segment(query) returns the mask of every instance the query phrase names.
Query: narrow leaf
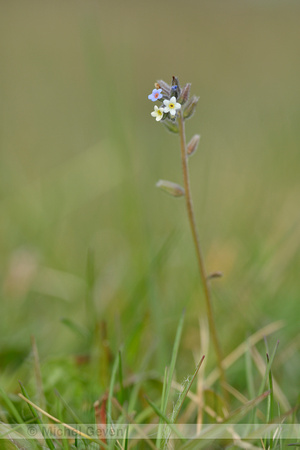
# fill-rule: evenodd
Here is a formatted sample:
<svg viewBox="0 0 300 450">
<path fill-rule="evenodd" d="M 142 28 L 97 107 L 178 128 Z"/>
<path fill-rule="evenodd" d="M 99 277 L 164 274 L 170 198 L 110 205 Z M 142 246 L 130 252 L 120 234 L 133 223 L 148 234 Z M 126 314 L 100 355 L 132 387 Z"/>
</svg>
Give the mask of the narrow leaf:
<svg viewBox="0 0 300 450">
<path fill-rule="evenodd" d="M 52 440 L 45 436 L 44 428 L 43 428 L 41 419 L 31 404 L 32 403 L 27 402 L 30 410 L 38 425 L 47 445 L 50 450 L 55 450 L 55 447 L 52 441 Z M 23 386 L 21 382 L 19 382 L 23 396 L 28 400 L 30 400 L 26 390 L 24 386 Z"/>
<path fill-rule="evenodd" d="M 175 133 L 179 133 L 179 128 L 176 122 L 173 122 L 169 120 L 164 120 L 160 122 L 163 123 L 170 132 Z"/>
<path fill-rule="evenodd" d="M 113 426 L 112 425 L 112 401 L 115 382 L 116 381 L 117 371 L 119 363 L 119 354 L 117 354 L 114 363 L 111 376 L 109 390 L 107 401 L 107 412 L 106 416 L 107 422 L 107 427 Z M 109 443 L 109 448 L 113 448 L 114 444 L 114 440 L 112 438 Z"/>
<path fill-rule="evenodd" d="M 9 397 L 1 387 L 0 388 L 0 395 L 5 403 L 10 413 L 13 417 L 16 422 L 20 424 L 24 423 L 24 421 L 20 415 L 18 411 Z"/>
<path fill-rule="evenodd" d="M 269 359 L 267 364 L 266 367 L 265 375 L 264 375 L 259 391 L 259 395 L 261 395 L 263 391 L 266 384 L 267 378 L 268 380 L 270 370 L 277 350 L 278 349 L 279 341 L 276 344 L 276 345 L 270 359 Z"/>
<path fill-rule="evenodd" d="M 181 434 L 177 429 L 176 427 L 160 409 L 151 401 L 150 400 L 150 399 L 146 397 L 145 396 L 146 400 L 155 412 L 164 422 L 168 424 L 173 432 L 183 441 L 185 440 L 183 436 Z"/>
<path fill-rule="evenodd" d="M 187 382 L 179 396 L 177 401 L 174 407 L 172 415 L 172 422 L 175 423 L 177 419 L 181 409 L 184 401 L 187 395 L 202 364 L 205 357 L 204 355 L 203 355 L 198 364 L 191 379 Z"/>
<path fill-rule="evenodd" d="M 169 397 L 171 385 L 175 368 L 176 361 L 180 342 L 183 327 L 185 312 L 183 312 L 180 321 L 178 325 L 177 331 L 174 344 L 169 372 L 167 387 L 166 386 L 165 403 L 163 409 L 163 413 L 165 414 L 166 412 L 168 399 Z"/>
<path fill-rule="evenodd" d="M 164 408 L 165 402 L 166 389 L 168 380 L 168 369 L 167 367 L 165 368 L 163 386 L 162 390 L 161 403 L 161 410 L 165 409 Z M 163 420 L 161 416 L 160 417 L 158 429 L 156 443 L 157 448 L 160 448 L 160 445 L 162 438 L 164 426 L 163 425 Z"/>
</svg>

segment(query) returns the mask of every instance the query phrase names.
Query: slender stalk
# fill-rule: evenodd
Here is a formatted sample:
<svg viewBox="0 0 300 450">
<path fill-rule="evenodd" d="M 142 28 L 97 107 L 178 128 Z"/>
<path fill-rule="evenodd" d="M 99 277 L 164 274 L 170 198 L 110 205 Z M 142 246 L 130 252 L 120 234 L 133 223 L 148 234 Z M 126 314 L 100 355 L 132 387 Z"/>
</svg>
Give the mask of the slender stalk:
<svg viewBox="0 0 300 450">
<path fill-rule="evenodd" d="M 218 368 L 219 368 L 221 384 L 224 385 L 225 379 L 225 374 L 222 362 L 222 354 L 220 345 L 217 334 L 212 305 L 211 295 L 209 283 L 207 276 L 198 233 L 196 223 L 190 186 L 190 182 L 188 164 L 188 159 L 186 146 L 185 129 L 185 125 L 183 116 L 180 110 L 178 119 L 181 149 L 181 155 L 183 175 L 184 182 L 185 196 L 188 215 L 190 225 L 196 252 L 201 280 L 203 288 L 210 331 L 217 359 Z"/>
</svg>

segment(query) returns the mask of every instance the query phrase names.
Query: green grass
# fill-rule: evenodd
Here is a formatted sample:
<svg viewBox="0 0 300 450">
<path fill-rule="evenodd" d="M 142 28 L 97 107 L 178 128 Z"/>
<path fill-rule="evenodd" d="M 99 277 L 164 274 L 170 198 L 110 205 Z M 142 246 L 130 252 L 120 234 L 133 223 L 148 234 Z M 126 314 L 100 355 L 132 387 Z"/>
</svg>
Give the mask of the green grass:
<svg viewBox="0 0 300 450">
<path fill-rule="evenodd" d="M 0 448 L 148 448 L 165 447 L 169 441 L 163 433 L 170 428 L 184 439 L 173 439 L 174 448 L 223 448 L 234 444 L 231 436 L 213 441 L 220 429 L 216 423 L 256 423 L 266 434 L 262 442 L 249 432 L 248 442 L 257 447 L 283 448 L 298 441 L 273 438 L 275 430 L 264 430 L 266 422 L 284 420 L 285 424 L 299 423 L 299 322 L 300 220 L 299 87 L 300 65 L 298 54 L 300 8 L 297 2 L 241 2 L 237 0 L 192 3 L 162 2 L 140 3 L 133 0 L 125 2 L 42 3 L 9 3 L 1 5 L 0 24 L 1 73 L 0 78 L 0 291 L 1 299 L 0 332 Z M 187 124 L 187 140 L 195 133 L 201 133 L 199 148 L 189 163 L 195 209 L 208 272 L 221 271 L 225 276 L 212 281 L 213 306 L 226 365 L 228 399 L 224 399 L 219 384 L 214 351 L 207 332 L 204 302 L 183 200 L 170 198 L 154 187 L 159 178 L 182 183 L 179 140 L 153 121 L 148 96 L 156 79 L 174 76 L 192 84 L 192 94 L 201 95 L 196 114 Z M 38 417 L 39 426 L 54 421 L 20 397 L 20 381 L 27 399 L 57 420 L 57 431 L 62 423 L 77 425 L 86 434 L 85 424 L 131 424 L 120 438 L 109 440 L 102 436 L 94 442 L 82 435 L 61 440 L 55 436 L 40 440 L 20 439 L 25 427 Z M 206 432 L 206 441 L 186 438 L 180 424 L 192 424 Z M 140 440 L 130 440 L 132 432 L 139 433 Z M 145 425 L 157 424 L 152 435 Z"/>
</svg>

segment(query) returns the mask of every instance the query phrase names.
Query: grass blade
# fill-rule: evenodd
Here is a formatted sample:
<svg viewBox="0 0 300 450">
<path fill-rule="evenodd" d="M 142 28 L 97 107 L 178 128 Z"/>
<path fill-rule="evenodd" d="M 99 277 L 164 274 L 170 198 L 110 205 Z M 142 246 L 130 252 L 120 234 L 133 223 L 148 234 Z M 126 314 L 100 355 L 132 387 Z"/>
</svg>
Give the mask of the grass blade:
<svg viewBox="0 0 300 450">
<path fill-rule="evenodd" d="M 253 365 L 251 355 L 251 348 L 249 340 L 247 340 L 247 350 L 245 353 L 246 376 L 248 390 L 250 399 L 254 398 L 255 396 L 254 380 L 253 371 Z"/>
<path fill-rule="evenodd" d="M 133 420 L 132 416 L 127 413 L 118 402 L 116 398 L 113 398 L 113 402 L 119 411 L 123 414 L 126 419 L 128 424 L 131 424 L 143 441 L 148 444 L 149 448 L 151 448 L 154 450 L 158 449 L 157 448 L 152 442 L 148 436 L 144 431 L 142 427 L 134 420 Z M 152 413 L 152 409 L 149 405 L 149 409 Z M 125 429 L 128 430 L 128 427 Z"/>
<path fill-rule="evenodd" d="M 123 379 L 122 360 L 122 354 L 120 349 L 118 354 L 119 358 L 119 381 L 120 387 L 119 400 L 120 404 L 123 404 L 126 399 L 125 395 L 126 393 L 124 389 Z"/>
<path fill-rule="evenodd" d="M 81 424 L 82 424 L 82 420 L 76 415 L 72 409 L 64 399 L 59 392 L 55 389 L 54 392 L 55 394 L 61 402 L 64 407 L 65 407 L 68 412 L 72 417 L 74 421 L 74 423 Z"/>
<path fill-rule="evenodd" d="M 270 395 L 268 396 L 267 411 L 267 418 L 266 416 L 267 423 L 270 423 L 273 419 L 273 410 L 274 400 L 273 389 L 272 372 L 270 367 L 269 374 L 269 383 Z M 273 441 L 271 438 L 269 441 L 269 445 L 270 449 L 273 448 Z M 265 444 L 266 448 L 268 445 L 268 441 L 266 438 Z M 269 356 L 267 352 L 267 360 L 269 363 Z"/>
<path fill-rule="evenodd" d="M 171 429 L 177 436 L 179 438 L 183 441 L 185 441 L 185 439 L 182 435 L 177 429 L 176 427 L 171 421 L 151 400 L 146 397 L 145 396 L 146 400 L 155 412 L 164 422 L 168 424 Z"/>
<path fill-rule="evenodd" d="M 182 391 L 179 395 L 178 399 L 174 407 L 172 415 L 172 423 L 176 422 L 181 409 L 185 399 L 200 368 L 204 360 L 205 356 L 203 355 L 195 369 L 194 373 L 190 380 L 189 379 Z"/>
<path fill-rule="evenodd" d="M 43 410 L 44 409 L 45 409 L 46 402 L 44 394 L 40 364 L 39 356 L 35 338 L 34 336 L 31 336 L 31 343 L 34 360 L 34 368 L 36 384 L 38 402 Z"/>
<path fill-rule="evenodd" d="M 248 338 L 248 343 L 247 341 L 243 342 L 234 349 L 228 356 L 224 358 L 223 362 L 223 366 L 225 370 L 229 369 L 247 350 L 248 346 L 252 347 L 266 336 L 270 335 L 284 326 L 284 321 L 277 321 L 266 326 L 256 332 Z M 210 388 L 219 377 L 219 372 L 217 368 L 210 373 L 206 379 L 206 386 Z"/>
<path fill-rule="evenodd" d="M 45 441 L 47 445 L 50 450 L 55 450 L 55 447 L 52 441 L 52 440 L 45 436 L 44 428 L 41 426 L 39 425 L 42 425 L 42 422 L 39 416 L 35 410 L 30 403 L 27 402 L 27 403 L 32 414 L 36 421 L 39 426 L 41 432 L 44 437 Z M 21 392 L 22 391 L 24 397 L 28 400 L 30 400 L 26 390 L 20 381 Z"/>
<path fill-rule="evenodd" d="M 199 449 L 204 447 L 207 448 L 208 441 L 213 441 L 219 437 L 220 431 L 219 424 L 220 423 L 211 425 L 208 429 L 205 429 L 198 435 L 200 439 L 198 441 L 196 436 L 192 440 L 180 448 L 183 450 L 190 450 L 194 448 Z M 269 391 L 266 391 L 261 395 L 243 405 L 231 413 L 227 417 L 224 421 L 220 422 L 222 424 L 228 424 L 229 426 L 232 424 L 236 424 L 269 395 Z"/>
<path fill-rule="evenodd" d="M 176 361 L 179 347 L 184 321 L 185 311 L 184 311 L 180 319 L 177 330 L 173 348 L 170 367 L 168 377 L 168 381 L 166 386 L 166 390 L 164 399 L 164 403 L 163 407 L 162 412 L 165 416 L 167 408 L 167 407 L 172 381 L 173 376 L 175 368 Z"/>
<path fill-rule="evenodd" d="M 13 417 L 17 423 L 22 424 L 24 423 L 24 421 L 16 408 L 13 403 L 5 392 L 0 385 L 0 394 L 6 405 L 10 413 Z"/>
<path fill-rule="evenodd" d="M 116 381 L 117 372 L 119 364 L 119 354 L 117 354 L 113 365 L 110 382 L 109 391 L 107 401 L 106 417 L 107 421 L 107 429 L 109 429 L 109 427 L 113 427 L 112 414 L 112 401 L 115 383 Z M 109 448 L 113 448 L 114 443 L 114 439 L 111 439 L 109 443 Z"/>
<path fill-rule="evenodd" d="M 277 350 L 278 349 L 279 341 L 277 341 L 276 345 L 270 359 L 268 358 L 267 364 L 266 367 L 265 374 L 261 383 L 261 384 L 258 395 L 261 395 L 265 387 L 267 380 L 269 376 L 269 372 L 270 372 L 273 361 Z"/>
<path fill-rule="evenodd" d="M 40 408 L 36 405 L 24 395 L 19 393 L 19 397 L 23 400 L 29 405 L 31 410 L 33 407 L 33 412 L 36 418 L 37 414 L 35 413 L 35 409 L 36 410 L 50 419 L 54 422 L 59 424 L 75 433 L 75 436 L 83 437 L 83 438 L 95 443 L 103 447 L 104 448 L 108 448 L 107 445 L 103 444 L 104 443 L 96 439 L 91 438 L 91 437 L 79 430 L 61 421 Z M 41 426 L 41 422 L 39 418 L 36 420 L 39 420 Z"/>
<path fill-rule="evenodd" d="M 90 332 L 85 328 L 79 325 L 72 320 L 68 318 L 64 318 L 63 316 L 60 321 L 74 333 L 81 338 L 83 338 L 86 340 L 90 339 Z"/>
<path fill-rule="evenodd" d="M 168 368 L 166 367 L 165 369 L 163 385 L 162 390 L 161 405 L 161 409 L 162 411 L 165 403 L 166 389 L 168 378 Z M 160 417 L 159 424 L 156 442 L 156 446 L 159 448 L 161 440 L 162 440 L 163 428 L 163 420 L 161 416 Z"/>
</svg>

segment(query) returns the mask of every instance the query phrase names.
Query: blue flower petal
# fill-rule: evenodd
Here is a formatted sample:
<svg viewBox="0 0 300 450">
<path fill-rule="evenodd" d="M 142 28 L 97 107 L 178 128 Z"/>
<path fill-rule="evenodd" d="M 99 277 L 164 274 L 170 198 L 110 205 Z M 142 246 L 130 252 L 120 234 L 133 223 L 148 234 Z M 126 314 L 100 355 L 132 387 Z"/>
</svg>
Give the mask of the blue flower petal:
<svg viewBox="0 0 300 450">
<path fill-rule="evenodd" d="M 149 96 L 148 94 L 148 99 L 153 101 L 154 102 L 159 99 L 162 98 L 162 94 L 161 93 L 162 89 L 153 89 L 152 93 Z"/>
</svg>

